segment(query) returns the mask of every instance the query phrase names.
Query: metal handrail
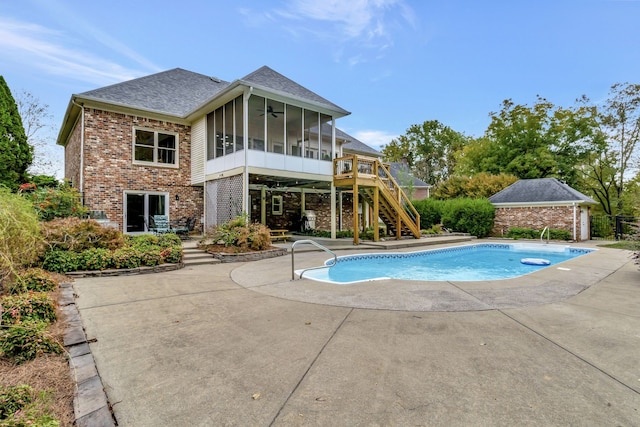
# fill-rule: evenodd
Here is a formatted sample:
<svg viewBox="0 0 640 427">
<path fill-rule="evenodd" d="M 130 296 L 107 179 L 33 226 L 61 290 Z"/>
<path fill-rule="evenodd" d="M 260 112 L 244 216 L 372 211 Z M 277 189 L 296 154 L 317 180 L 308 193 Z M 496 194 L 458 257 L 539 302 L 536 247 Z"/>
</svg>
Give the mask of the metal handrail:
<svg viewBox="0 0 640 427">
<path fill-rule="evenodd" d="M 311 244 L 326 252 L 334 256 L 333 262 L 334 263 L 328 266 L 334 266 L 337 262 L 337 255 L 332 251 L 316 242 L 312 240 L 296 240 L 292 245 L 291 249 L 292 281 L 295 280 L 294 254 L 296 245 L 301 244 Z M 328 267 L 326 264 L 325 266 L 313 267 L 302 270 L 299 276 L 300 279 L 302 279 L 303 275 L 306 271 Z"/>
<path fill-rule="evenodd" d="M 549 243 L 550 237 L 550 231 L 549 226 L 546 226 L 543 230 L 540 236 L 541 243 L 544 243 L 543 237 L 546 230 L 547 234 L 547 244 Z"/>
</svg>

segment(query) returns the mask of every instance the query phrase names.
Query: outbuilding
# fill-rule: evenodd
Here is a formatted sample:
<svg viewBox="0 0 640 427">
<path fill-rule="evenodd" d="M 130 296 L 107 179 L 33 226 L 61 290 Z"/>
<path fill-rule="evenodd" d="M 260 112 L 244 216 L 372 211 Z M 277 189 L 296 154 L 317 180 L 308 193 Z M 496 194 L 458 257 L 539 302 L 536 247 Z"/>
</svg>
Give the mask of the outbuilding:
<svg viewBox="0 0 640 427">
<path fill-rule="evenodd" d="M 590 197 L 585 195 L 566 184 L 554 178 L 541 178 L 539 179 L 526 179 L 520 180 L 492 196 L 488 199 L 496 207 L 494 226 L 492 234 L 498 236 L 506 235 L 509 229 L 513 227 L 528 228 L 542 230 L 546 227 L 570 231 L 574 241 L 590 240 L 590 206 L 598 204 Z"/>
</svg>

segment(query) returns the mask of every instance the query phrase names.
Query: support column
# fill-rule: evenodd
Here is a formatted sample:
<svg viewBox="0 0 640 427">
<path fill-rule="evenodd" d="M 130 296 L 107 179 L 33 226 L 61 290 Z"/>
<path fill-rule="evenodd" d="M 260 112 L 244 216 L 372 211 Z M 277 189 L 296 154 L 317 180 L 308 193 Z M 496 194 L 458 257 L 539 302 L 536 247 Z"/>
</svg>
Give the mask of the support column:
<svg viewBox="0 0 640 427">
<path fill-rule="evenodd" d="M 375 243 L 379 241 L 379 225 L 378 227 L 379 219 L 379 190 L 378 186 L 374 187 L 373 204 L 373 215 L 374 239 Z"/>
<path fill-rule="evenodd" d="M 261 214 L 261 224 L 266 225 L 266 204 L 267 206 L 266 199 L 266 186 L 263 185 L 261 188 L 260 204 Z"/>
<path fill-rule="evenodd" d="M 331 239 L 336 239 L 336 190 L 335 185 L 334 187 L 332 183 L 331 188 L 330 201 L 331 205 L 331 209 L 330 213 L 331 217 Z"/>
<path fill-rule="evenodd" d="M 358 207 L 359 203 L 358 190 L 358 185 L 356 180 L 353 186 L 353 214 L 354 218 L 353 225 L 353 230 L 354 236 L 353 241 L 354 245 L 359 245 L 359 218 Z"/>
</svg>

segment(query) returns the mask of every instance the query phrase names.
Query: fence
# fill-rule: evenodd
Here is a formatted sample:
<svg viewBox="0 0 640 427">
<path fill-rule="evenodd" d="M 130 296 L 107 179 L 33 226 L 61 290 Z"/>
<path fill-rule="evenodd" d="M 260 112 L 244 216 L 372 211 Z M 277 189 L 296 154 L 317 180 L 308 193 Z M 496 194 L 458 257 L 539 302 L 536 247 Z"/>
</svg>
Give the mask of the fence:
<svg viewBox="0 0 640 427">
<path fill-rule="evenodd" d="M 599 215 L 590 217 L 590 238 L 596 240 L 631 240 L 635 236 L 636 240 L 640 232 L 639 225 L 640 218 L 631 216 L 623 216 Z"/>
</svg>

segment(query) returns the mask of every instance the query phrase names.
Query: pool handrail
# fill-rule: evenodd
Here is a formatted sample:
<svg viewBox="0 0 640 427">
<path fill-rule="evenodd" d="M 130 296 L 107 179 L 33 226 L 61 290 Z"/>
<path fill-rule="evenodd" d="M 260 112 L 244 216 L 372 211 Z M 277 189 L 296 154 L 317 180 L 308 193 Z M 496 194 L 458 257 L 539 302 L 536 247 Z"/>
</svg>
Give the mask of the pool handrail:
<svg viewBox="0 0 640 427">
<path fill-rule="evenodd" d="M 292 281 L 295 280 L 294 254 L 296 245 L 301 244 L 311 244 L 326 252 L 330 254 L 334 257 L 332 266 L 337 263 L 337 255 L 332 251 L 316 242 L 312 240 L 298 240 L 293 242 L 291 249 Z M 303 275 L 306 271 L 318 269 L 323 268 L 327 268 L 326 264 L 325 266 L 321 266 L 308 268 L 301 271 L 299 278 L 302 279 Z"/>
<path fill-rule="evenodd" d="M 545 232 L 547 232 L 547 244 L 549 243 L 550 237 L 550 230 L 549 226 L 546 226 L 543 230 L 540 236 L 540 239 L 541 243 L 544 243 L 543 238 Z"/>
</svg>

